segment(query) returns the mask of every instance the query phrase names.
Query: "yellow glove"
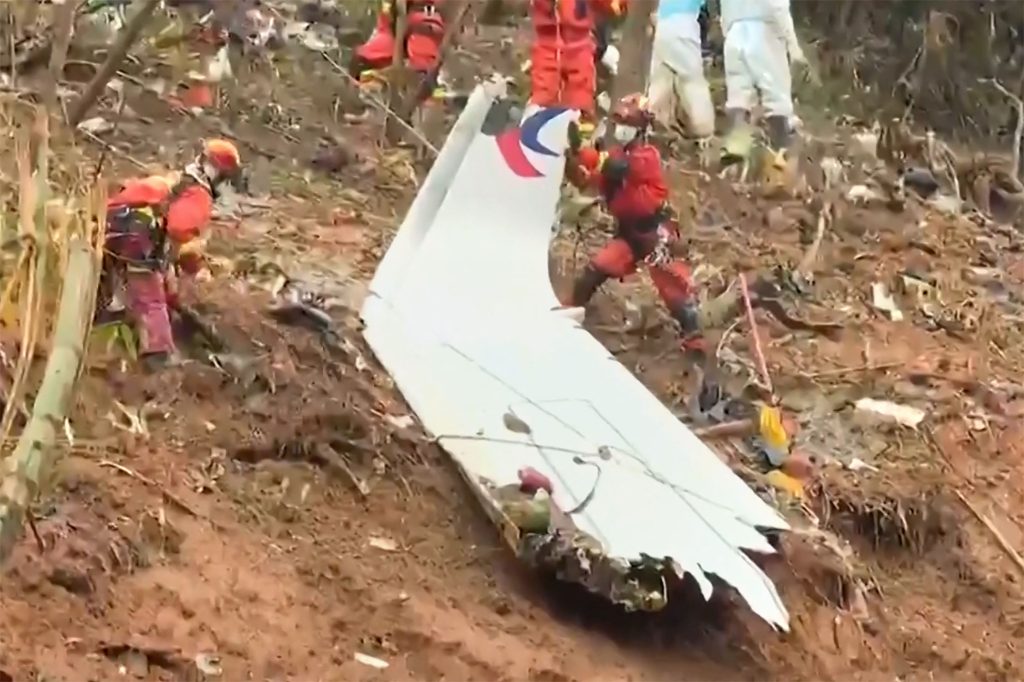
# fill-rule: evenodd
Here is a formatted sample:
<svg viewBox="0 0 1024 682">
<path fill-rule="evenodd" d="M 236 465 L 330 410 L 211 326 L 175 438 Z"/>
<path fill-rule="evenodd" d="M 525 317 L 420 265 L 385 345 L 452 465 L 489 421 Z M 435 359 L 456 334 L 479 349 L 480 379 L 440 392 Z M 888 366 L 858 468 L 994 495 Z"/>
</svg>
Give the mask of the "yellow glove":
<svg viewBox="0 0 1024 682">
<path fill-rule="evenodd" d="M 805 494 L 802 482 L 776 469 L 769 472 L 766 476 L 766 481 L 775 488 L 789 494 L 794 498 L 798 500 L 803 498 Z"/>
<path fill-rule="evenodd" d="M 178 257 L 191 255 L 198 256 L 202 254 L 207 241 L 206 236 L 201 236 L 179 245 L 177 251 Z"/>
</svg>

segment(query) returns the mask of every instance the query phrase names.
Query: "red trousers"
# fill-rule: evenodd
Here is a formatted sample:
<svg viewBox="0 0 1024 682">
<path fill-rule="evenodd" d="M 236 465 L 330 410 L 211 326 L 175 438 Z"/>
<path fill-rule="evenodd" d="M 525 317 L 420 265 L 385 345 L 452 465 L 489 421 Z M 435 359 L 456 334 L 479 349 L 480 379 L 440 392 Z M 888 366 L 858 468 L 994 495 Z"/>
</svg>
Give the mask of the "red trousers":
<svg viewBox="0 0 1024 682">
<path fill-rule="evenodd" d="M 157 271 L 134 271 L 125 269 L 124 278 L 127 308 L 134 321 L 140 337 L 140 354 L 163 352 L 172 353 L 175 349 L 169 314 L 165 275 Z"/>
<path fill-rule="evenodd" d="M 683 306 L 692 302 L 695 294 L 690 269 L 682 260 L 673 259 L 664 264 L 656 265 L 645 263 L 642 258 L 637 256 L 629 242 L 620 236 L 609 241 L 591 260 L 591 266 L 599 272 L 611 278 L 623 278 L 636 272 L 640 263 L 644 263 L 647 267 L 653 283 L 660 297 L 670 311 L 674 313 Z"/>
<path fill-rule="evenodd" d="M 533 43 L 531 55 L 531 102 L 544 107 L 562 106 L 589 114 L 593 114 L 596 83 L 596 72 L 594 60 L 594 40 L 578 41 L 567 47 L 554 40 L 537 38 Z"/>
</svg>

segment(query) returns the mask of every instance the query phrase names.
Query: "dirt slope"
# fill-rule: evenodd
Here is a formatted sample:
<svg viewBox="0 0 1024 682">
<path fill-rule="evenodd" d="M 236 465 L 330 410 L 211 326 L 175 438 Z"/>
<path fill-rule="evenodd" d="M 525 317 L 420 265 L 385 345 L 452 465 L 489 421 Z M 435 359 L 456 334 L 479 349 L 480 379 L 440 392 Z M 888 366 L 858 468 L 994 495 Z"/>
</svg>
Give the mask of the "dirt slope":
<svg viewBox="0 0 1024 682">
<path fill-rule="evenodd" d="M 981 432 L 964 420 L 967 385 L 948 381 L 958 372 L 975 383 L 1012 375 L 1012 348 L 1000 351 L 907 323 L 886 322 L 866 309 L 863 292 L 877 273 L 903 265 L 909 250 L 883 235 L 903 235 L 919 218 L 869 210 L 834 228 L 822 249 L 817 287 L 832 308 L 849 313 L 840 339 L 793 333 L 764 316 L 770 366 L 784 397 L 812 393 L 812 406 L 792 406 L 806 432 L 826 420 L 813 406 L 818 394 L 899 398 L 909 382 L 944 413 L 935 430 L 952 466 L 913 432 L 862 430 L 891 445 L 873 458 L 879 473 L 825 466 L 810 504 L 824 527 L 850 543 L 845 563 L 811 530 L 785 540 L 784 553 L 768 565 L 794 615 L 794 634 L 777 636 L 727 599 L 708 607 L 680 596 L 662 615 L 629 617 L 577 591 L 524 572 L 501 545 L 444 455 L 405 420 L 408 411 L 360 340 L 355 312 L 364 283 L 415 190 L 410 155 L 375 148 L 379 125 L 345 119 L 358 110 L 338 75 L 320 58 L 295 48 L 276 59 L 277 77 L 258 64 L 232 87 L 220 116 L 182 117 L 151 96 L 135 94 L 114 143 L 139 161 L 166 164 L 197 135 L 231 133 L 262 169 L 269 199 L 245 202 L 217 227 L 218 278 L 200 287 L 201 312 L 226 346 L 218 369 L 198 361 L 155 377 L 142 376 L 116 359 L 96 358 L 83 383 L 73 423 L 77 437 L 54 495 L 36 510 L 37 539 L 29 532 L 0 582 L 0 680 L 109 680 L 122 673 L 140 679 L 387 680 L 914 679 L 1020 679 L 1022 672 L 1014 641 L 1022 635 L 1020 576 L 952 491 L 957 488 L 991 515 L 1005 508 L 1007 528 L 1020 523 L 1011 500 L 1020 480 L 1019 422 L 1001 396 L 1002 415 Z M 724 274 L 800 257 L 799 201 L 782 205 L 787 219 L 764 225 L 778 203 L 750 198 L 690 170 L 674 175 L 680 206 L 694 206 L 693 259 Z M 687 383 L 673 340 L 642 281 L 609 288 L 587 324 L 673 409 L 680 409 Z M 279 269 L 335 296 L 342 338 L 328 339 L 268 316 L 269 286 Z M 929 229 L 942 249 L 926 263 L 932 271 L 959 274 L 977 251 L 979 233 L 936 222 Z M 331 178 L 307 167 L 324 137 L 342 137 L 349 162 Z M 620 333 L 627 295 L 650 323 L 640 333 Z M 741 331 L 724 344 L 739 354 L 750 354 Z M 114 401 L 143 418 L 146 432 L 135 429 Z M 388 662 L 386 671 L 355 660 L 358 653 Z M 557 253 L 582 259 L 570 236 Z M 136 172 L 116 154 L 107 160 L 121 173 Z M 888 368 L 844 373 L 862 363 Z M 938 377 L 919 379 L 925 362 Z M 844 370 L 810 380 L 804 373 Z M 849 273 L 850 251 L 863 256 Z"/>
</svg>

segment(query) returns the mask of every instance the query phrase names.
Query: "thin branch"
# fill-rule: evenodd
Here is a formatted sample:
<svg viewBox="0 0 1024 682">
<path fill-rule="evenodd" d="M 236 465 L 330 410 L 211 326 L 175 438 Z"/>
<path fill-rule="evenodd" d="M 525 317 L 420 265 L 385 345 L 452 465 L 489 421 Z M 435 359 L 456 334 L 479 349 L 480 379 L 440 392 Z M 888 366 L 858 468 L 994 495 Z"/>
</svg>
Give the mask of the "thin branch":
<svg viewBox="0 0 1024 682">
<path fill-rule="evenodd" d="M 440 152 L 437 148 L 409 123 L 402 119 L 400 115 L 389 107 L 381 100 L 369 94 L 364 94 L 364 99 L 372 104 L 380 110 L 387 116 L 392 117 L 403 127 L 436 156 Z M 360 85 L 357 79 L 353 77 L 350 73 L 333 59 L 325 51 L 320 51 L 321 56 L 336 70 L 350 81 L 357 87 Z"/>
<path fill-rule="evenodd" d="M 1016 95 L 1011 92 L 997 80 L 993 78 L 991 79 L 980 79 L 981 82 L 990 84 L 1002 94 L 1013 102 L 1015 106 L 1017 114 L 1016 126 L 1015 130 L 1011 157 L 1012 159 L 1012 177 L 1015 179 L 1020 179 L 1021 163 L 1021 152 L 1022 136 L 1024 136 L 1024 102 L 1021 97 Z"/>
<path fill-rule="evenodd" d="M 124 60 L 128 52 L 162 0 L 142 0 L 142 4 L 122 31 L 117 41 L 112 47 L 103 65 L 87 86 L 86 90 L 70 109 L 68 116 L 68 125 L 74 128 L 78 124 L 100 96 L 109 81 Z"/>
<path fill-rule="evenodd" d="M 392 11 L 397 13 L 395 20 L 395 39 L 388 83 L 388 108 L 393 111 L 404 111 L 402 94 L 407 86 L 410 78 L 410 70 L 406 63 L 406 51 L 405 46 L 407 38 L 408 18 L 406 0 L 398 0 L 392 4 Z M 401 140 L 401 127 L 396 121 L 406 122 L 406 116 L 400 114 L 385 119 L 385 137 L 390 144 L 398 144 Z"/>
</svg>

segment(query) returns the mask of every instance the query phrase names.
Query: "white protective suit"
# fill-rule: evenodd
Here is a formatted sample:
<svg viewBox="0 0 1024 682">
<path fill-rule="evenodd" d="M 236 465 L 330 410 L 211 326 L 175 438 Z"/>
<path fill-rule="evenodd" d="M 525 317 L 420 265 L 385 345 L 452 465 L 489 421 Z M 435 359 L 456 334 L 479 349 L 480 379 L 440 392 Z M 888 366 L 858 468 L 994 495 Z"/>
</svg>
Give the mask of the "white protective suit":
<svg viewBox="0 0 1024 682">
<path fill-rule="evenodd" d="M 751 111 L 758 100 L 758 92 L 767 116 L 792 117 L 793 111 L 790 62 L 803 62 L 804 56 L 797 38 L 791 14 L 789 0 L 721 0 L 721 23 L 725 38 L 724 55 L 727 96 L 726 109 Z"/>
<path fill-rule="evenodd" d="M 715 114 L 708 84 L 704 76 L 700 29 L 698 17 L 705 0 L 661 0 L 658 9 L 648 93 L 655 116 L 662 125 L 669 127 L 675 122 L 677 110 L 681 106 L 687 117 L 690 132 L 701 139 L 714 134 Z"/>
</svg>

